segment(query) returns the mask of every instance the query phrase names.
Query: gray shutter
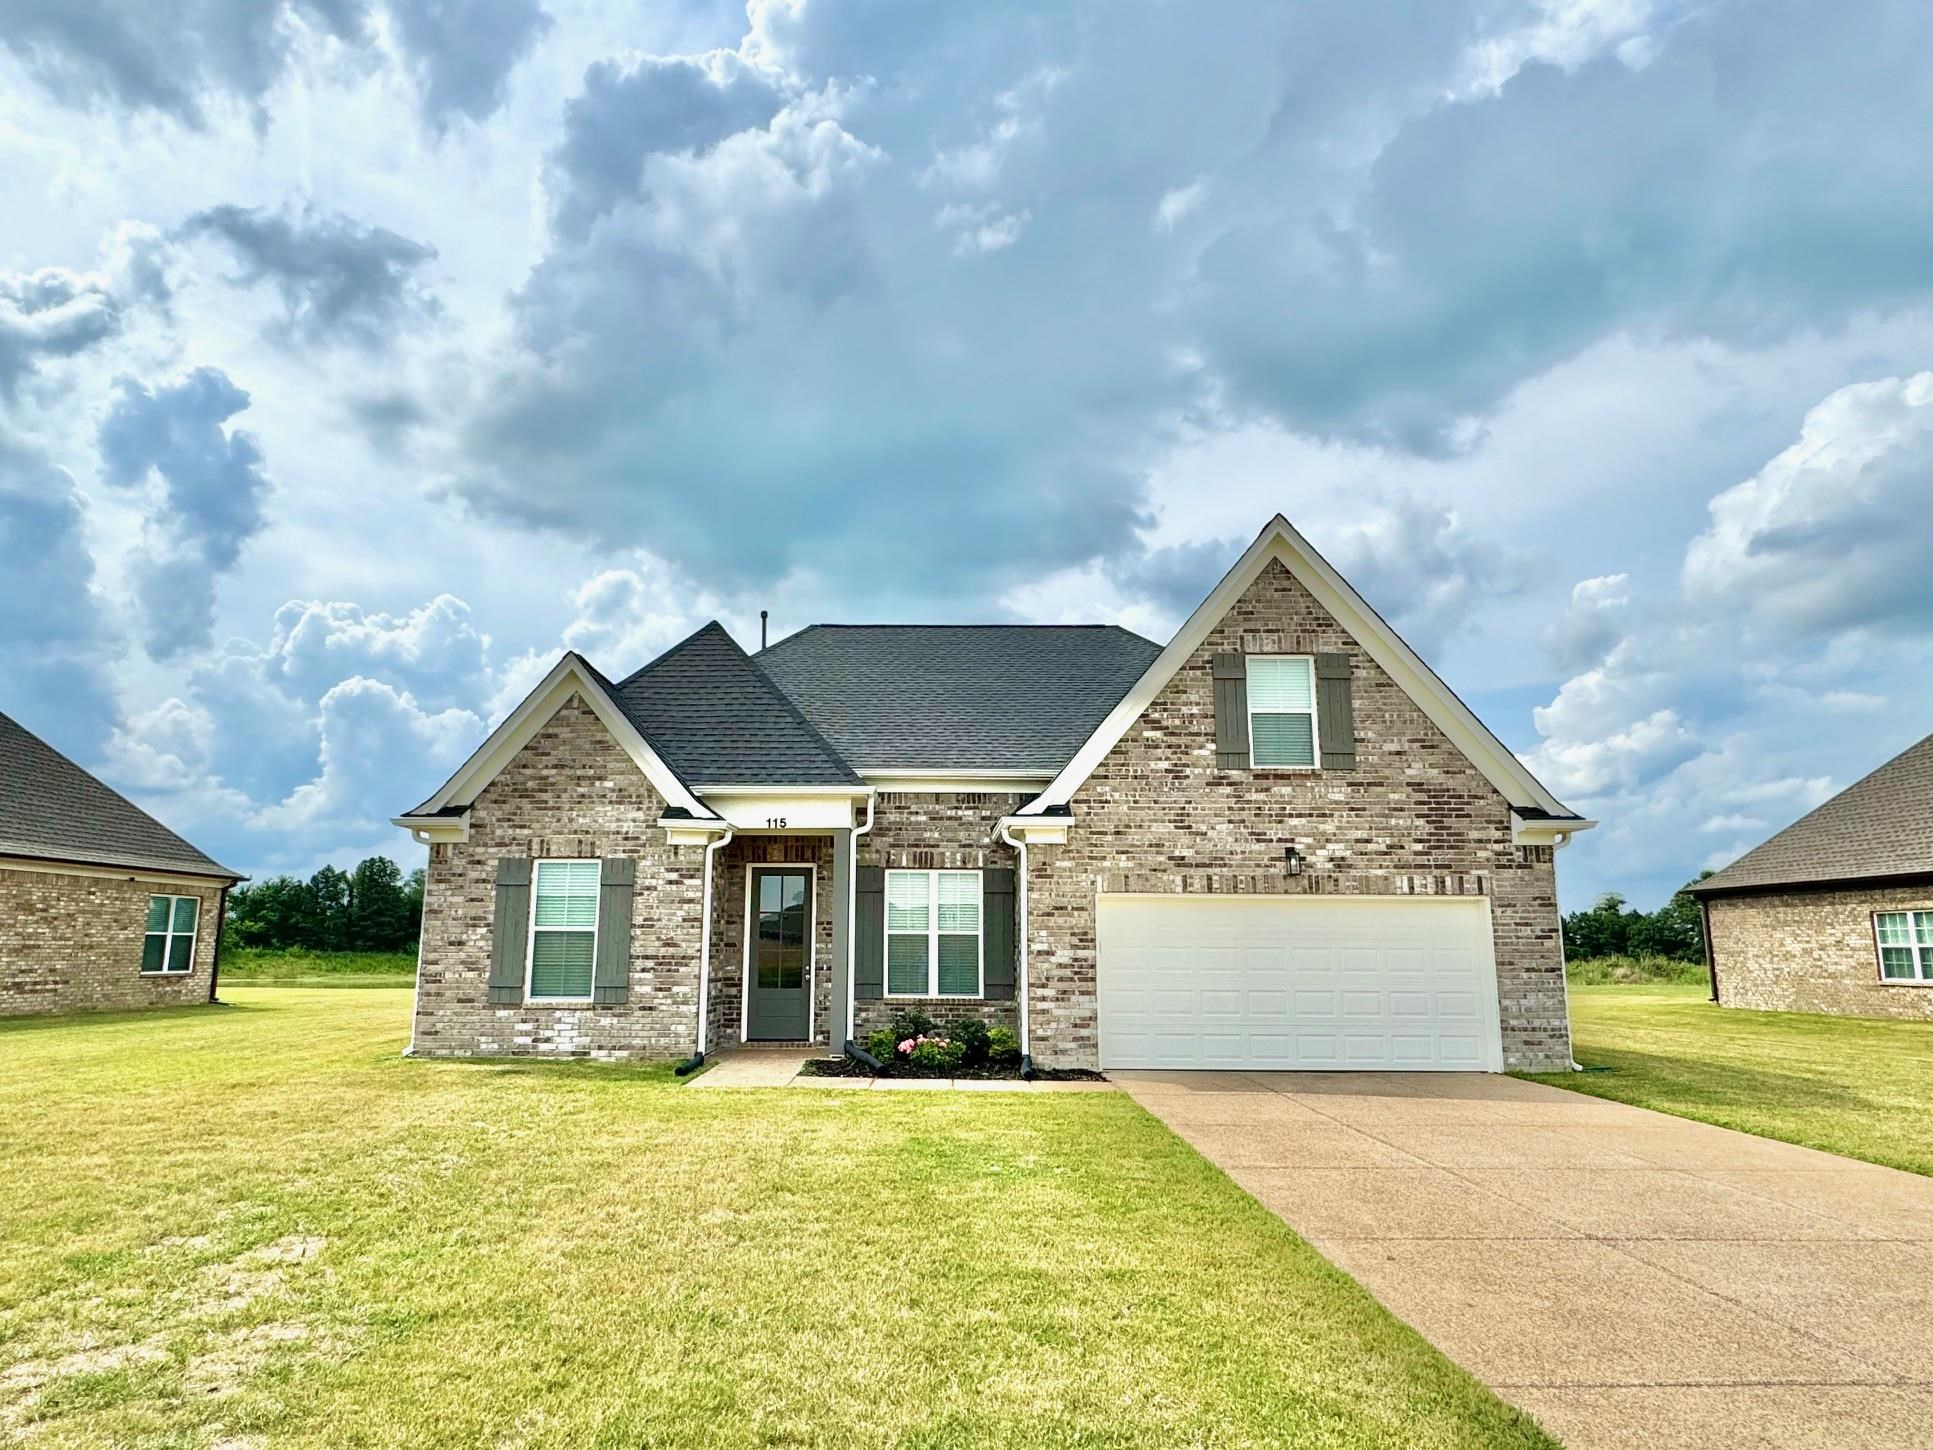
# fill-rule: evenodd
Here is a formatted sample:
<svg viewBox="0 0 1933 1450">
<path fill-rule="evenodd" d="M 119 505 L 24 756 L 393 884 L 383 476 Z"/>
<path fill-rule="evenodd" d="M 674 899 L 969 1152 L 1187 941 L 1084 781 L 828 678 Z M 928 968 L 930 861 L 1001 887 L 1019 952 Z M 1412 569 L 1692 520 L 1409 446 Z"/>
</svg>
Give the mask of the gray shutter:
<svg viewBox="0 0 1933 1450">
<path fill-rule="evenodd" d="M 529 858 L 499 858 L 497 864 L 492 949 L 488 981 L 487 1000 L 493 1004 L 518 1004 L 523 1000 L 531 898 L 532 862 Z"/>
<path fill-rule="evenodd" d="M 1016 899 L 1015 894 L 1016 873 L 1013 868 L 995 868 L 983 870 L 983 935 L 984 997 L 988 1000 L 1011 1001 L 1015 994 Z"/>
<path fill-rule="evenodd" d="M 1246 691 L 1245 658 L 1240 652 L 1213 655 L 1214 697 L 1217 763 L 1218 769 L 1248 769 L 1251 762 Z"/>
<path fill-rule="evenodd" d="M 855 1000 L 877 1000 L 884 996 L 885 926 L 884 868 L 862 866 L 857 869 L 855 881 Z"/>
<path fill-rule="evenodd" d="M 597 937 L 595 949 L 593 1003 L 622 1003 L 627 1002 L 632 931 L 632 904 L 636 862 L 628 858 L 604 858 L 601 862 Z"/>
<path fill-rule="evenodd" d="M 1320 767 L 1325 770 L 1352 770 L 1357 767 L 1349 656 L 1342 654 L 1318 654 L 1315 658 L 1317 715 L 1320 749 Z"/>
</svg>

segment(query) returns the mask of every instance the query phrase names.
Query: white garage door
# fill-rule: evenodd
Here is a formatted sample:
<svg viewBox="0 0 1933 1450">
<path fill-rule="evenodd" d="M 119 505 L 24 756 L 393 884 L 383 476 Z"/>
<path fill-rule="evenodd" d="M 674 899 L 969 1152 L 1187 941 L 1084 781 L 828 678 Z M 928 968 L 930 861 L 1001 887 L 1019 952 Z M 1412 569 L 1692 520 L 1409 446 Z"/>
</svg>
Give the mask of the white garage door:
<svg viewBox="0 0 1933 1450">
<path fill-rule="evenodd" d="M 1098 977 L 1100 1058 L 1103 1068 L 1221 1068 L 1341 1070 L 1501 1070 L 1502 1063 L 1493 955 L 1487 898 L 1294 898 L 1102 896 L 1098 906 Z"/>
</svg>

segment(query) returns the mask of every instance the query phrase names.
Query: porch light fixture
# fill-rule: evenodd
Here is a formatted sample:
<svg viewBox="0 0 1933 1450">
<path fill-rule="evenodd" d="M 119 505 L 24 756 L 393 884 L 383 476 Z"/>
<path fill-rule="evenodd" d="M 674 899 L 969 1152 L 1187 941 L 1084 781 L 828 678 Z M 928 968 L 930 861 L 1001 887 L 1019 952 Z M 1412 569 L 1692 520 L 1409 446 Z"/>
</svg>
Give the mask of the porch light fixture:
<svg viewBox="0 0 1933 1450">
<path fill-rule="evenodd" d="M 1291 876 L 1301 876 L 1303 868 L 1303 859 L 1296 846 L 1291 844 L 1285 847 L 1285 860 L 1287 864 L 1288 872 Z"/>
</svg>

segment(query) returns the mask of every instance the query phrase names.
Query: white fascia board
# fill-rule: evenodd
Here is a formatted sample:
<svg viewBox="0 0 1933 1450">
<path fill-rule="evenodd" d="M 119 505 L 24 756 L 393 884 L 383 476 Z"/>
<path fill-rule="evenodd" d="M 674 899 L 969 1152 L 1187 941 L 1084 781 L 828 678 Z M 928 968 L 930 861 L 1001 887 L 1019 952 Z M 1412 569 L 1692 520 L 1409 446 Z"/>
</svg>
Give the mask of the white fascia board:
<svg viewBox="0 0 1933 1450">
<path fill-rule="evenodd" d="M 467 814 L 455 817 L 441 816 L 436 817 L 402 816 L 391 818 L 391 824 L 409 832 L 418 844 L 465 842 L 469 837 L 469 822 Z"/>
<path fill-rule="evenodd" d="M 694 787 L 696 793 L 707 798 L 715 797 L 776 796 L 811 796 L 856 799 L 864 799 L 873 792 L 866 784 L 852 785 L 777 785 L 733 784 L 729 785 L 703 785 Z"/>
<path fill-rule="evenodd" d="M 1074 818 L 1064 815 L 1048 817 L 1019 815 L 1010 815 L 1000 819 L 998 826 L 999 830 L 1028 845 L 1050 845 L 1065 844 Z"/>
<path fill-rule="evenodd" d="M 1070 761 L 1023 814 L 1037 815 L 1050 806 L 1068 804 L 1078 789 L 1271 561 L 1280 561 L 1371 658 L 1375 660 L 1511 804 L 1537 808 L 1562 817 L 1568 812 L 1282 515 L 1274 517 Z"/>
<path fill-rule="evenodd" d="M 431 813 L 452 805 L 469 805 L 496 776 L 574 694 L 581 698 L 669 805 L 684 808 L 695 817 L 710 818 L 714 814 L 691 793 L 613 703 L 580 656 L 568 651 L 547 675 L 422 809 Z"/>
<path fill-rule="evenodd" d="M 1562 848 L 1575 833 L 1592 829 L 1599 823 L 1594 820 L 1577 818 L 1552 820 L 1520 818 L 1512 814 L 1512 843 L 1519 845 L 1548 845 Z"/>
<path fill-rule="evenodd" d="M 1034 794 L 1053 778 L 1051 772 L 1026 772 L 947 770 L 880 770 L 866 773 L 865 779 L 881 793 L 960 794 L 993 793 Z"/>
</svg>

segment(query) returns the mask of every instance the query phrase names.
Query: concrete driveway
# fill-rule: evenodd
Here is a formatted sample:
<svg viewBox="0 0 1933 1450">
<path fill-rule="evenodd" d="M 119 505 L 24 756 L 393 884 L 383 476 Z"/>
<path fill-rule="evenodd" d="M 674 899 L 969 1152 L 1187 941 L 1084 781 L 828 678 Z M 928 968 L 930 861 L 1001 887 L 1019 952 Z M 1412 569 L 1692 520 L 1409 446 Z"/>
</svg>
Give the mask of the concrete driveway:
<svg viewBox="0 0 1933 1450">
<path fill-rule="evenodd" d="M 1436 1345 L 1572 1447 L 1925 1446 L 1933 1443 L 1933 1180 L 1508 1078 L 1479 1074 L 1111 1073 L 1133 1096 Z"/>
</svg>

